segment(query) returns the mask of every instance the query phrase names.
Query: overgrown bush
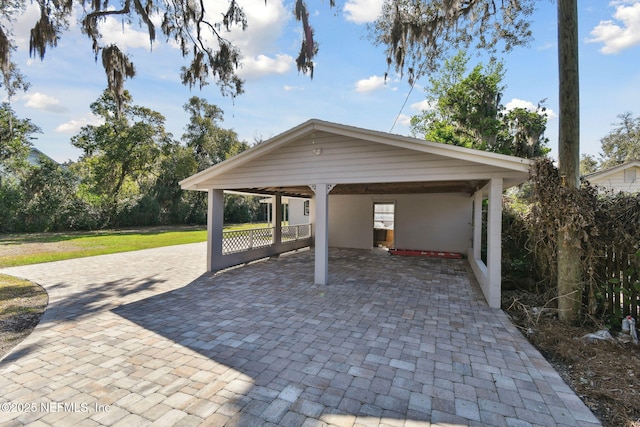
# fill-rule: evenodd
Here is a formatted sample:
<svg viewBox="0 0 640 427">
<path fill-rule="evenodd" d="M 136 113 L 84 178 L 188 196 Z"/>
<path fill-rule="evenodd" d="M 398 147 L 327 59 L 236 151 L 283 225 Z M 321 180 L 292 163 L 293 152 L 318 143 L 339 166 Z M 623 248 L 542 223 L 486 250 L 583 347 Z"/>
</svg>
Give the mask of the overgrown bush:
<svg viewBox="0 0 640 427">
<path fill-rule="evenodd" d="M 505 207 L 503 215 L 503 271 L 507 283 L 523 278 L 529 279 L 529 284 L 534 283 L 538 292 L 550 295 L 549 307 L 553 305 L 557 280 L 557 247 L 560 227 L 571 227 L 579 238 L 573 248 L 580 252 L 582 279 L 582 321 L 617 326 L 623 317 L 630 314 L 638 319 L 638 303 L 640 292 L 640 194 L 619 193 L 614 194 L 592 186 L 586 181 L 582 181 L 580 189 L 570 189 L 564 185 L 558 171 L 548 159 L 537 160 L 532 169 L 530 184 L 522 190 L 505 198 Z"/>
<path fill-rule="evenodd" d="M 533 253 L 529 247 L 531 234 L 531 228 L 529 221 L 531 207 L 529 199 L 531 194 L 525 186 L 507 193 L 503 199 L 502 232 L 502 260 L 503 282 L 506 288 L 530 288 L 542 279 L 538 269 L 534 268 L 534 262 Z"/>
<path fill-rule="evenodd" d="M 144 195 L 137 200 L 137 202 L 124 207 L 119 213 L 117 219 L 117 225 L 126 227 L 133 226 L 153 226 L 161 224 L 160 211 L 160 205 L 156 199 L 148 195 Z"/>
</svg>

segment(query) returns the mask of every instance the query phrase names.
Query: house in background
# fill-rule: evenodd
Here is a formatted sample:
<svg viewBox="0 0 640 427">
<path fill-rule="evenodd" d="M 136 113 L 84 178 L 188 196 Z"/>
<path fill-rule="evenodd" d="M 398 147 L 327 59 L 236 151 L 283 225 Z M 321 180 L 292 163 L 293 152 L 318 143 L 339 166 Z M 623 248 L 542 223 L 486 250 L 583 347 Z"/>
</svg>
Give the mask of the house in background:
<svg viewBox="0 0 640 427">
<path fill-rule="evenodd" d="M 329 284 L 329 247 L 371 249 L 379 245 L 418 250 L 465 253 L 490 307 L 500 308 L 501 290 L 501 222 L 503 190 L 527 181 L 531 162 L 526 159 L 431 142 L 312 119 L 180 182 L 182 189 L 208 192 L 208 222 L 207 269 L 213 271 L 305 246 L 314 247 L 314 280 L 316 284 Z M 246 251 L 228 247 L 231 237 L 223 232 L 224 191 L 237 191 L 271 196 L 273 200 L 275 224 L 282 224 L 282 197 L 309 198 L 309 224 L 293 227 L 289 225 L 276 226 L 270 233 L 246 238 L 253 244 Z M 485 199 L 489 202 L 486 229 L 483 233 L 482 206 Z M 486 246 L 486 260 L 480 255 Z M 383 240 L 380 230 L 386 231 Z"/>
<path fill-rule="evenodd" d="M 43 160 L 47 160 L 57 165 L 59 163 L 54 160 L 36 148 L 32 146 L 29 150 L 26 160 L 28 165 L 36 167 L 42 166 Z M 0 179 L 4 178 L 2 177 L 16 178 L 15 174 L 9 168 L 5 168 L 1 163 L 0 166 Z"/>
<path fill-rule="evenodd" d="M 282 197 L 281 200 L 282 206 L 282 221 L 292 225 L 309 224 L 309 204 L 310 202 L 308 198 L 286 197 Z M 259 200 L 261 204 L 265 205 L 267 223 L 272 224 L 274 219 L 274 215 L 275 211 L 274 206 L 275 199 L 270 197 Z"/>
<path fill-rule="evenodd" d="M 54 163 L 54 164 L 58 164 L 57 162 L 45 154 L 41 151 L 34 147 L 31 147 L 27 159 L 28 163 L 33 166 L 38 166 L 42 163 L 42 159 L 46 159 Z"/>
<path fill-rule="evenodd" d="M 636 192 L 640 191 L 640 160 L 634 160 L 603 170 L 583 176 L 593 185 L 598 186 L 615 193 L 622 192 Z"/>
</svg>

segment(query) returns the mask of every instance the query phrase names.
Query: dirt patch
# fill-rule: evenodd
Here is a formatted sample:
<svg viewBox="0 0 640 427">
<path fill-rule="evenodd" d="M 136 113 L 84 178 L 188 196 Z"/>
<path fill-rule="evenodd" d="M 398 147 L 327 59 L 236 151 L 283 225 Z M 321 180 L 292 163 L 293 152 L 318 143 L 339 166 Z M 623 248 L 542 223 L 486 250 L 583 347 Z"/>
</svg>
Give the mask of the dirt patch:
<svg viewBox="0 0 640 427">
<path fill-rule="evenodd" d="M 0 274 L 0 359 L 28 336 L 37 325 L 46 308 L 48 301 L 48 296 L 45 290 L 41 287 L 28 281 L 18 279 Z"/>
<path fill-rule="evenodd" d="M 586 339 L 585 335 L 599 332 L 593 328 L 568 326 L 560 323 L 552 310 L 541 310 L 544 298 L 539 295 L 520 291 L 503 293 L 503 307 L 514 323 L 532 343 L 555 368 L 566 382 L 595 414 L 605 427 L 640 427 L 640 346 L 631 343 L 626 336 L 611 330 L 612 340 Z"/>
<path fill-rule="evenodd" d="M 64 252 L 78 249 L 78 246 L 70 242 L 30 242 L 26 243 L 18 242 L 2 242 L 0 245 L 0 258 L 5 257 L 9 257 L 21 255 L 26 255 L 44 253 L 53 253 Z"/>
</svg>

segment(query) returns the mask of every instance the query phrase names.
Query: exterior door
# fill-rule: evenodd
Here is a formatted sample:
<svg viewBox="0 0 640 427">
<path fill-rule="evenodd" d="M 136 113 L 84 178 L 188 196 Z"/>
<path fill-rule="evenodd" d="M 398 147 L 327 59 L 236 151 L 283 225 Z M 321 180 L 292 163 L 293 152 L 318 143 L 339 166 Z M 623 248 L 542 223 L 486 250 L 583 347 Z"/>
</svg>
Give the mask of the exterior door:
<svg viewBox="0 0 640 427">
<path fill-rule="evenodd" d="M 373 209 L 373 222 L 374 226 L 373 235 L 373 247 L 388 248 L 386 249 L 394 248 L 394 232 L 395 210 L 395 202 L 374 202 Z"/>
</svg>

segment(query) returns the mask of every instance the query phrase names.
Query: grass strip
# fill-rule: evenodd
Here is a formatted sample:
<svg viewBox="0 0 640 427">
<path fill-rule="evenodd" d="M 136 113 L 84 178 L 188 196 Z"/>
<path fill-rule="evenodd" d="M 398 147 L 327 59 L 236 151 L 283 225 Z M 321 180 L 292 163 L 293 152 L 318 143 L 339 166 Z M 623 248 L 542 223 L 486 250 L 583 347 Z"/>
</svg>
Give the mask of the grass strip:
<svg viewBox="0 0 640 427">
<path fill-rule="evenodd" d="M 17 250 L 15 254 L 0 255 L 0 268 L 70 259 L 146 249 L 159 247 L 202 242 L 206 241 L 207 230 L 192 230 L 190 231 L 173 231 L 148 233 L 140 232 L 113 233 L 94 235 L 81 234 L 61 235 L 54 239 L 50 236 L 44 236 L 42 240 L 31 238 L 27 241 L 21 241 L 14 238 L 5 249 L 10 249 L 11 245 L 23 246 L 24 250 Z"/>
<path fill-rule="evenodd" d="M 176 245 L 205 242 L 207 237 L 207 231 L 201 228 L 187 227 L 152 227 L 147 229 L 131 230 L 116 230 L 84 232 L 16 234 L 0 236 L 0 268 L 33 264 L 116 253 Z M 225 225 L 225 231 L 264 228 L 269 226 L 263 223 Z"/>
</svg>

